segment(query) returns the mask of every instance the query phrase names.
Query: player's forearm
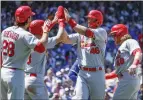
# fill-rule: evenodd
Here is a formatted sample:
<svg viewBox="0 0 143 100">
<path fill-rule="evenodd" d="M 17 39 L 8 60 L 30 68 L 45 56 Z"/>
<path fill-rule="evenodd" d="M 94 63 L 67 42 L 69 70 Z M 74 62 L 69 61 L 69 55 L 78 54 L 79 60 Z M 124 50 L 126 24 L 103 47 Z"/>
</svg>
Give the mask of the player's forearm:
<svg viewBox="0 0 143 100">
<path fill-rule="evenodd" d="M 48 33 L 46 33 L 44 32 L 40 40 L 38 41 L 41 43 L 45 45 L 45 44 L 48 40 Z"/>
<path fill-rule="evenodd" d="M 77 24 L 73 29 L 78 33 L 82 35 L 85 35 L 87 28 L 84 26 Z"/>
<path fill-rule="evenodd" d="M 63 39 L 62 34 L 64 34 L 64 27 L 60 27 L 59 25 L 59 29 L 58 32 L 56 36 L 56 44 L 57 44 L 61 42 L 62 42 L 62 37 Z"/>
<path fill-rule="evenodd" d="M 64 29 L 63 37 L 61 42 L 65 44 L 73 44 L 68 35 L 66 31 Z"/>
<path fill-rule="evenodd" d="M 70 18 L 68 22 L 71 27 L 78 33 L 84 35 L 85 35 L 87 28 L 84 26 L 77 24 L 75 20 L 71 18 Z"/>
<path fill-rule="evenodd" d="M 141 63 L 142 59 L 142 52 L 138 51 L 140 52 L 136 52 L 133 63 L 131 64 L 136 65 L 137 65 L 137 68 L 140 63 Z"/>
<path fill-rule="evenodd" d="M 115 71 L 110 72 L 112 73 L 105 74 L 105 79 L 112 79 L 117 77 L 117 73 L 116 75 Z"/>
</svg>

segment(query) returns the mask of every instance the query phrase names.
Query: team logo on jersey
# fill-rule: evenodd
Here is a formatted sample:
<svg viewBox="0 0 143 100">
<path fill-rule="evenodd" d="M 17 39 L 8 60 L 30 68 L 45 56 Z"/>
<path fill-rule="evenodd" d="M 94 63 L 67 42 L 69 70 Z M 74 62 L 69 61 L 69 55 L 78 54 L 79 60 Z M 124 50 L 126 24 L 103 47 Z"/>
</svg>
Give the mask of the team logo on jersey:
<svg viewBox="0 0 143 100">
<path fill-rule="evenodd" d="M 118 50 L 118 53 L 116 57 L 116 65 L 119 66 L 120 66 L 125 63 L 124 59 L 125 58 L 121 57 L 121 52 L 122 51 Z"/>
</svg>

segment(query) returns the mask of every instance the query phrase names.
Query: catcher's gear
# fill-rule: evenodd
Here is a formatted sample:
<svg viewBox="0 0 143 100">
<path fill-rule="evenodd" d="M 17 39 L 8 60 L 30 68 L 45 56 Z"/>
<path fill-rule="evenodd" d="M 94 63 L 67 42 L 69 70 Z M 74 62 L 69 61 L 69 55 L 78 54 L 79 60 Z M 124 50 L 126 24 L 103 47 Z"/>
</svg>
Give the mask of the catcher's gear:
<svg viewBox="0 0 143 100">
<path fill-rule="evenodd" d="M 90 22 L 89 24 L 90 28 L 95 28 L 101 26 L 103 22 L 103 16 L 101 12 L 97 10 L 91 10 L 86 17 L 89 18 L 96 19 L 96 21 L 94 22 Z"/>
<path fill-rule="evenodd" d="M 28 6 L 21 6 L 16 10 L 15 14 L 15 18 L 17 23 L 23 23 L 31 16 L 35 15 L 34 11 L 33 13 L 30 7 Z"/>
<path fill-rule="evenodd" d="M 41 37 L 43 32 L 42 27 L 44 23 L 44 20 L 35 20 L 31 22 L 29 26 L 29 30 L 32 34 L 37 35 L 41 35 Z"/>
</svg>

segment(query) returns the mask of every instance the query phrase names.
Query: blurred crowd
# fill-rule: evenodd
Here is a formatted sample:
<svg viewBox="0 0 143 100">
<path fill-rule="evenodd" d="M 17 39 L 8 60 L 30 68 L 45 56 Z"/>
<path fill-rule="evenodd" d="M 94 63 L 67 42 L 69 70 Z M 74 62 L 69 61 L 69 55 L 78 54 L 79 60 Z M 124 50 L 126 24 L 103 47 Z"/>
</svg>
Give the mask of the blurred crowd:
<svg viewBox="0 0 143 100">
<path fill-rule="evenodd" d="M 99 2 L 92 1 L 88 2 L 84 1 L 52 1 L 14 1 L 16 2 L 10 1 L 5 1 L 1 2 L 1 31 L 6 28 L 14 24 L 14 13 L 17 7 L 21 5 L 29 5 L 36 14 L 33 18 L 34 19 L 42 19 L 44 20 L 55 13 L 59 5 L 63 5 L 66 9 L 67 8 L 70 14 L 77 22 L 78 23 L 87 26 L 87 21 L 85 17 L 90 10 L 95 9 L 101 10 L 104 16 L 104 22 L 102 26 L 104 28 L 109 32 L 111 28 L 114 24 L 121 23 L 122 23 L 128 26 L 130 35 L 134 38 L 134 39 L 143 41 L 143 36 L 141 36 L 143 32 L 143 24 L 141 14 L 141 2 L 137 2 L 129 1 L 125 2 L 109 1 Z M 59 44 L 53 49 L 48 50 L 46 54 L 47 56 L 47 65 L 45 73 L 45 79 L 44 79 L 46 84 L 48 93 L 50 98 L 55 99 L 65 99 L 70 100 L 72 95 L 74 95 L 74 91 L 73 93 L 74 88 L 73 83 L 68 77 L 68 73 L 72 65 L 76 59 L 77 55 L 76 49 L 76 45 Z M 107 46 L 106 50 L 105 63 L 106 73 L 112 72 L 111 71 L 115 68 L 113 68 L 113 60 L 116 53 L 117 49 L 112 38 L 113 37 L 108 37 Z M 117 79 L 113 79 L 115 80 L 110 80 L 106 82 L 106 100 L 110 100 L 112 98 L 114 90 L 118 81 Z M 56 35 L 57 33 L 58 28 L 56 25 L 51 31 L 49 36 L 51 37 Z M 142 96 L 143 87 L 143 84 L 141 83 L 140 89 L 138 97 L 140 100 Z M 69 35 L 70 34 L 74 33 L 74 32 L 67 24 L 66 29 Z"/>
</svg>

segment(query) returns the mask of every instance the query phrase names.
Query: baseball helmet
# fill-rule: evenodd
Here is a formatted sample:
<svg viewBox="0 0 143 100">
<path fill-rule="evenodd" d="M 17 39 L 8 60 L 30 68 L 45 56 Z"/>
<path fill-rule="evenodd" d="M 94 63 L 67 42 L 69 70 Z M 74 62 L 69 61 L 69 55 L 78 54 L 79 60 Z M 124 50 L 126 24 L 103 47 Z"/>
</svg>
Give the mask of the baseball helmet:
<svg viewBox="0 0 143 100">
<path fill-rule="evenodd" d="M 89 18 L 93 18 L 97 20 L 98 21 L 89 23 L 89 25 L 91 28 L 95 28 L 102 25 L 103 21 L 103 14 L 98 10 L 91 10 L 86 17 Z"/>
<path fill-rule="evenodd" d="M 34 11 L 33 13 L 30 7 L 28 6 L 21 6 L 16 10 L 15 14 L 15 18 L 17 23 L 23 23 L 31 16 L 35 15 Z"/>
<path fill-rule="evenodd" d="M 111 28 L 110 36 L 111 35 L 112 35 L 116 36 L 121 37 L 129 33 L 128 30 L 128 28 L 123 24 L 117 24 L 115 25 Z"/>
<path fill-rule="evenodd" d="M 37 35 L 42 35 L 43 32 L 42 27 L 44 23 L 44 21 L 42 20 L 35 20 L 31 22 L 29 26 L 29 30 L 32 34 Z"/>
<path fill-rule="evenodd" d="M 117 45 L 121 43 L 122 40 L 121 40 L 123 36 L 128 34 L 128 29 L 125 25 L 121 24 L 117 24 L 115 25 L 111 28 L 111 32 L 108 34 L 111 35 L 114 37 L 115 41 L 115 42 Z"/>
</svg>

